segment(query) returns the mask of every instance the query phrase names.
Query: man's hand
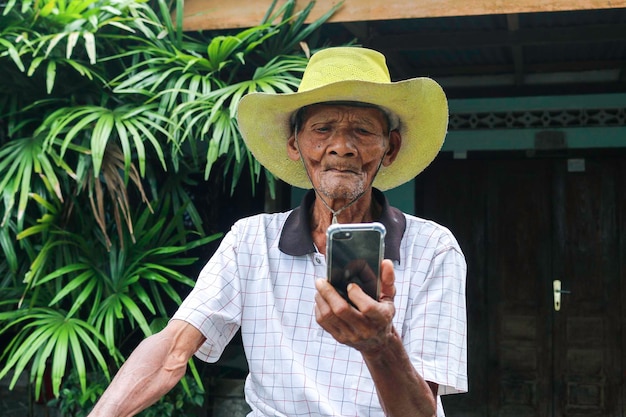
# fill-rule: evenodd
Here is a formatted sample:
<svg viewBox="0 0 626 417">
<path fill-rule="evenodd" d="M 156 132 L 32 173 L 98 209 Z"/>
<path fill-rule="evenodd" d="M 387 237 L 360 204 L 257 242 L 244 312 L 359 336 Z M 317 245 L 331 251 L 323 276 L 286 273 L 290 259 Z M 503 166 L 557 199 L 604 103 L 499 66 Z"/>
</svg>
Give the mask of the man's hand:
<svg viewBox="0 0 626 417">
<path fill-rule="evenodd" d="M 393 300 L 395 293 L 393 263 L 389 260 L 384 260 L 381 265 L 381 288 L 379 300 L 374 300 L 363 291 L 358 285 L 348 284 L 348 297 L 358 310 L 349 305 L 325 279 L 318 279 L 316 283 L 317 293 L 315 298 L 316 306 L 315 310 L 317 322 L 339 342 L 352 347 L 364 353 L 375 352 L 385 347 L 393 331 L 392 321 L 395 311 Z"/>
</svg>

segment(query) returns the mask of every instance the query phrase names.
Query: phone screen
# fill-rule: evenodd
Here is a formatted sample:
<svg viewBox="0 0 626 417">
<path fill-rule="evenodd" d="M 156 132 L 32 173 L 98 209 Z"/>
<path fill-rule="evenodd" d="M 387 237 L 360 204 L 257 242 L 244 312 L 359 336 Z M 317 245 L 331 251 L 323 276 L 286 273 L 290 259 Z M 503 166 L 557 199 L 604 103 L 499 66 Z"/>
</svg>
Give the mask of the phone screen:
<svg viewBox="0 0 626 417">
<path fill-rule="evenodd" d="M 380 265 L 383 257 L 385 228 L 381 223 L 358 223 L 356 224 L 335 224 L 330 226 L 327 232 L 327 245 L 328 279 L 338 292 L 350 303 L 347 294 L 347 287 L 349 283 L 356 283 L 369 295 L 377 301 L 379 297 L 380 275 Z"/>
</svg>

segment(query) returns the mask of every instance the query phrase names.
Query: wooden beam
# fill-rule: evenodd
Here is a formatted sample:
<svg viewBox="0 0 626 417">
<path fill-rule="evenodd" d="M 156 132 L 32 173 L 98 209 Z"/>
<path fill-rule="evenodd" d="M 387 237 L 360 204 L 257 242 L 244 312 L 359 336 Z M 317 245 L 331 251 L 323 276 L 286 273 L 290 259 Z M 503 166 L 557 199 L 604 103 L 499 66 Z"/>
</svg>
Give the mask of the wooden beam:
<svg viewBox="0 0 626 417">
<path fill-rule="evenodd" d="M 343 5 L 330 20 L 330 22 L 347 22 L 400 19 L 498 14 L 511 14 L 518 13 L 621 8 L 626 7 L 626 0 L 517 0 L 513 1 L 497 0 L 380 0 L 344 0 Z M 189 30 L 198 30 L 244 28 L 258 25 L 273 1 L 271 0 L 185 0 L 184 29 Z M 309 19 L 314 20 L 340 2 L 340 0 L 317 0 Z M 297 0 L 297 8 L 301 9 L 309 4 L 309 0 Z M 285 0 L 277 0 L 277 7 L 285 3 Z"/>
<path fill-rule="evenodd" d="M 418 37 L 413 33 L 380 36 L 372 40 L 371 47 L 375 49 L 398 50 L 439 49 L 452 48 L 472 48 L 523 45 L 548 45 L 586 43 L 616 41 L 623 41 L 626 37 L 626 26 L 608 25 L 586 25 L 565 27 L 529 29 L 486 31 L 464 31 L 440 33 L 436 32 L 421 33 Z"/>
<path fill-rule="evenodd" d="M 341 24 L 356 38 L 364 42 L 369 41 L 370 37 L 369 28 L 369 24 L 366 22 L 346 22 Z"/>
<path fill-rule="evenodd" d="M 478 76 L 487 76 L 501 74 L 515 74 L 515 67 L 511 64 L 483 64 L 485 65 L 463 66 L 456 67 L 450 66 L 444 68 L 440 67 L 419 67 L 419 73 L 428 75 L 437 79 L 445 77 L 452 77 L 465 76 L 469 77 Z M 526 64 L 524 69 L 526 74 L 542 74 L 560 72 L 583 72 L 609 70 L 618 70 L 623 68 L 623 61 L 616 60 L 608 61 L 583 61 L 571 63 L 546 63 Z M 414 72 L 411 76 L 417 76 Z"/>
<path fill-rule="evenodd" d="M 523 66 L 524 62 L 523 55 L 523 49 L 522 45 L 518 44 L 513 44 L 511 47 L 511 52 L 514 66 L 515 70 L 515 85 L 522 85 L 524 80 L 524 73 Z M 507 14 L 507 27 L 510 32 L 515 32 L 520 29 L 519 18 L 519 14 Z"/>
</svg>

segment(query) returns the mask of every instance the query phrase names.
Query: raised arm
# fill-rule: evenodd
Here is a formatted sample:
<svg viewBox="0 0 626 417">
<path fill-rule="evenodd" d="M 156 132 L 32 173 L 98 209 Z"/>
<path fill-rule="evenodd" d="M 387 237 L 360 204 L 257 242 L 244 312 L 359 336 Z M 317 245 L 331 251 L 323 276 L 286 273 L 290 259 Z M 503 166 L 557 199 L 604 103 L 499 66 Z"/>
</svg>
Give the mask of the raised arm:
<svg viewBox="0 0 626 417">
<path fill-rule="evenodd" d="M 179 320 L 173 320 L 160 332 L 147 338 L 139 344 L 121 368 L 88 417 L 123 417 L 132 416 L 150 406 L 175 386 L 185 373 L 188 361 L 205 340 L 204 336 L 195 328 L 187 323 Z"/>
</svg>

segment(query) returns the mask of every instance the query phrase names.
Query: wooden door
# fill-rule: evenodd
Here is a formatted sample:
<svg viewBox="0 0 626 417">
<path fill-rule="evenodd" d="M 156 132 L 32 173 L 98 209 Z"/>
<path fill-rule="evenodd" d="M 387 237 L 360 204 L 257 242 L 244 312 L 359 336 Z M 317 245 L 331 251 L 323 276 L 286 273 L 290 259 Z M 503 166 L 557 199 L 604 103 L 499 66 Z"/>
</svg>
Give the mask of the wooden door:
<svg viewBox="0 0 626 417">
<path fill-rule="evenodd" d="M 418 213 L 450 227 L 459 240 L 468 260 L 468 301 L 470 394 L 443 398 L 449 416 L 555 417 L 602 416 L 624 416 L 624 311 L 625 304 L 624 221 L 625 200 L 623 158 L 606 157 L 564 158 L 531 158 L 506 156 L 498 159 L 457 160 L 439 159 L 418 178 Z M 554 309 L 553 282 L 560 279 L 564 291 L 560 311 Z"/>
<path fill-rule="evenodd" d="M 621 395 L 619 388 L 623 374 L 623 368 L 620 358 L 622 329 L 620 325 L 621 291 L 621 281 L 620 238 L 618 231 L 618 208 L 619 194 L 624 192 L 615 160 L 587 159 L 569 161 L 573 167 L 569 169 L 562 160 L 555 167 L 553 269 L 554 278 L 561 278 L 564 288 L 571 293 L 563 295 L 562 309 L 554 317 L 554 416 L 588 417 L 595 416 L 601 417 L 622 415 L 618 402 Z"/>
</svg>

